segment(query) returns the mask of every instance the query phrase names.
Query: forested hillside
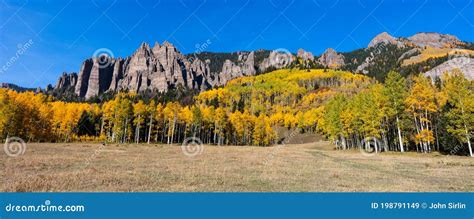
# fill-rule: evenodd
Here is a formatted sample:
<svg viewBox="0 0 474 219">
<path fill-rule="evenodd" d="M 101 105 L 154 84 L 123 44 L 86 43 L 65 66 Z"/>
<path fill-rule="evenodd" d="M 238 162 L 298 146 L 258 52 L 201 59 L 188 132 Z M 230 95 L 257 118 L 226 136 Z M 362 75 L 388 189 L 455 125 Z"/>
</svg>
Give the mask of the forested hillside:
<svg viewBox="0 0 474 219">
<path fill-rule="evenodd" d="M 375 78 L 380 81 L 383 81 L 389 71 L 398 68 L 401 64 L 399 58 L 408 51 L 412 49 L 412 47 L 401 47 L 401 48 L 396 45 L 381 43 L 369 48 L 356 50 L 351 52 L 343 53 L 346 59 L 347 63 L 342 69 L 352 72 L 360 72 L 368 75 Z"/>
<path fill-rule="evenodd" d="M 380 151 L 411 151 L 426 152 L 437 151 L 454 154 L 471 154 L 470 136 L 474 130 L 474 104 L 473 83 L 464 78 L 461 73 L 455 72 L 433 84 L 429 78 L 418 76 L 406 79 L 395 72 L 389 72 L 384 85 L 364 75 L 334 70 L 310 70 L 284 69 L 265 74 L 238 78 L 230 81 L 224 87 L 202 92 L 186 104 L 151 97 L 145 99 L 134 93 L 120 93 L 105 103 L 69 103 L 55 100 L 52 96 L 30 92 L 18 93 L 12 90 L 0 89 L 0 134 L 3 140 L 9 136 L 17 136 L 29 141 L 51 142 L 88 141 L 167 143 L 181 143 L 186 137 L 197 137 L 207 144 L 230 145 L 252 145 L 267 146 L 275 144 L 283 136 L 278 136 L 274 129 L 283 127 L 299 132 L 322 133 L 334 142 L 338 149 L 364 148 Z"/>
</svg>

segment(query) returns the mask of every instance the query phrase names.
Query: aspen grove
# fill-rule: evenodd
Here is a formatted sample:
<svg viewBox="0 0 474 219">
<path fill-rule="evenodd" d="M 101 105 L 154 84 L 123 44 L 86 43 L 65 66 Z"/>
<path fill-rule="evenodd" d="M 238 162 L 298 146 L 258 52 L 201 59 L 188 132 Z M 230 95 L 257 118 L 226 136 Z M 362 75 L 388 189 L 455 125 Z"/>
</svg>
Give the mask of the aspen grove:
<svg viewBox="0 0 474 219">
<path fill-rule="evenodd" d="M 13 136 L 20 137 L 29 142 L 103 141 L 117 143 L 162 143 L 167 144 L 182 143 L 187 137 L 198 137 L 204 144 L 225 145 L 248 145 L 267 146 L 276 144 L 284 138 L 277 133 L 277 126 L 304 132 L 323 134 L 335 144 L 337 149 L 345 150 L 365 148 L 373 150 L 378 153 L 388 151 L 416 151 L 422 153 L 437 151 L 447 154 L 473 155 L 471 142 L 474 129 L 474 84 L 456 70 L 440 78 L 432 79 L 421 75 L 405 78 L 392 70 L 382 84 L 369 77 L 344 71 L 316 69 L 311 70 L 283 69 L 255 76 L 243 77 L 232 80 L 225 86 L 202 92 L 195 96 L 191 104 L 184 104 L 177 101 L 160 102 L 157 98 L 143 99 L 138 94 L 131 92 L 119 92 L 110 100 L 102 103 L 72 102 L 62 102 L 42 93 L 20 92 L 0 88 L 0 135 L 3 140 Z"/>
</svg>

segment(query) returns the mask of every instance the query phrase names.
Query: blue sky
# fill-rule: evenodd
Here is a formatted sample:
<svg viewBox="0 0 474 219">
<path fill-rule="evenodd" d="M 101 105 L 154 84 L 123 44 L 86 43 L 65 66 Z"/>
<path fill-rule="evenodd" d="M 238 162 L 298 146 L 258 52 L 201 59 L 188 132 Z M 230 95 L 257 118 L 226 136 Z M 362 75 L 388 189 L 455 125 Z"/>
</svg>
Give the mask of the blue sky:
<svg viewBox="0 0 474 219">
<path fill-rule="evenodd" d="M 116 58 L 131 55 L 142 41 L 150 43 L 168 41 L 172 43 L 183 53 L 190 53 L 197 50 L 197 46 L 210 42 L 206 50 L 223 52 L 245 50 L 285 48 L 295 53 L 299 47 L 318 55 L 330 46 L 338 51 L 349 51 L 366 46 L 373 37 L 384 30 L 395 36 L 409 36 L 419 32 L 437 32 L 457 35 L 461 40 L 474 42 L 474 5 L 473 1 L 445 0 L 318 0 L 176 0 L 149 1 L 145 0 L 97 0 L 93 1 L 81 0 L 41 0 L 17 1 L 1 0 L 0 8 L 0 82 L 8 82 L 27 87 L 44 87 L 50 83 L 54 85 L 61 72 L 78 72 L 84 59 L 91 57 L 97 49 L 108 48 Z M 30 45 L 21 55 L 17 55 L 19 48 L 30 41 Z M 15 57 L 14 61 L 8 61 Z"/>
</svg>

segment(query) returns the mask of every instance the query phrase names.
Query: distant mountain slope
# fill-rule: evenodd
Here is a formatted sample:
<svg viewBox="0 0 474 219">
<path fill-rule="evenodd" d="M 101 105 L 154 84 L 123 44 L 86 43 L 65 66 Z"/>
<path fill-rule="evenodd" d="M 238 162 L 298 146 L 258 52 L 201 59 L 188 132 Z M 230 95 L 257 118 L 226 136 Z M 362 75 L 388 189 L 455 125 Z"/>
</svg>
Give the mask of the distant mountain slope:
<svg viewBox="0 0 474 219">
<path fill-rule="evenodd" d="M 472 43 L 462 41 L 453 35 L 434 33 L 419 33 L 407 38 L 396 38 L 385 32 L 383 32 L 372 39 L 367 48 L 356 50 L 351 52 L 343 53 L 346 62 L 342 69 L 358 73 L 362 73 L 374 77 L 379 80 L 383 80 L 390 69 L 408 73 L 404 75 L 415 73 L 422 73 L 431 69 L 440 64 L 440 62 L 432 60 L 447 58 L 452 54 L 457 53 L 462 53 L 466 55 L 474 55 L 472 48 Z"/>
<path fill-rule="evenodd" d="M 466 78 L 470 80 L 474 80 L 474 58 L 461 57 L 457 57 L 447 61 L 424 73 L 425 76 L 433 77 L 431 78 L 441 77 L 443 73 L 453 71 L 454 69 L 458 69 L 463 73 Z"/>
<path fill-rule="evenodd" d="M 17 91 L 17 92 L 34 91 L 38 90 L 39 89 L 31 88 L 27 88 L 19 86 L 14 84 L 8 83 L 0 83 L 0 88 L 5 88 Z"/>
<path fill-rule="evenodd" d="M 400 47 L 394 44 L 380 43 L 365 49 L 362 49 L 347 53 L 342 53 L 347 61 L 345 65 L 341 68 L 344 70 L 350 71 L 352 72 L 365 74 L 369 76 L 374 77 L 378 80 L 383 80 L 386 74 L 391 70 L 395 69 L 399 66 L 401 61 L 399 57 L 403 57 L 406 53 L 412 49 L 412 47 Z"/>
</svg>

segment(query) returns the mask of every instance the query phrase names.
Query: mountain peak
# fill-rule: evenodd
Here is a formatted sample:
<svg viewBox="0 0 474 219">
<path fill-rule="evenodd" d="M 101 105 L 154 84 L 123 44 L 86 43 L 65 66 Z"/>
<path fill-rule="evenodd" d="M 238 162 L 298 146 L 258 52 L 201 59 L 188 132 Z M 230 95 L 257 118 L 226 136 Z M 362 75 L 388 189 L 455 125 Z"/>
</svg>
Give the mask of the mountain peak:
<svg viewBox="0 0 474 219">
<path fill-rule="evenodd" d="M 164 41 L 163 44 L 163 46 L 167 47 L 171 47 L 174 48 L 175 46 L 169 42 L 168 41 Z"/>
<path fill-rule="evenodd" d="M 140 49 L 150 50 L 150 47 L 148 43 L 144 42 L 142 42 L 139 48 Z"/>
<path fill-rule="evenodd" d="M 327 48 L 323 54 L 322 54 L 318 60 L 322 65 L 331 68 L 338 68 L 344 65 L 344 57 L 342 54 L 338 54 L 333 48 Z"/>
<path fill-rule="evenodd" d="M 335 49 L 331 48 L 327 48 L 324 53 L 337 53 Z"/>
<path fill-rule="evenodd" d="M 421 32 L 409 37 L 408 36 L 408 40 L 414 44 L 419 47 L 424 47 L 445 48 L 453 48 L 462 43 L 456 36 L 451 35 L 447 34 L 443 34 L 432 32 Z"/>
<path fill-rule="evenodd" d="M 310 52 L 305 51 L 305 50 L 301 48 L 299 49 L 298 49 L 297 53 L 297 57 L 303 59 L 305 61 L 309 60 L 310 61 L 314 61 L 314 57 L 312 53 Z"/>
<path fill-rule="evenodd" d="M 372 39 L 368 45 L 368 47 L 372 47 L 380 43 L 393 44 L 398 44 L 399 42 L 396 38 L 392 36 L 388 33 L 386 32 L 382 32 Z"/>
<path fill-rule="evenodd" d="M 135 52 L 133 56 L 140 56 L 140 57 L 144 56 L 146 57 L 151 55 L 152 53 L 152 51 L 148 43 L 144 42 L 142 42 L 139 47 Z"/>
</svg>

